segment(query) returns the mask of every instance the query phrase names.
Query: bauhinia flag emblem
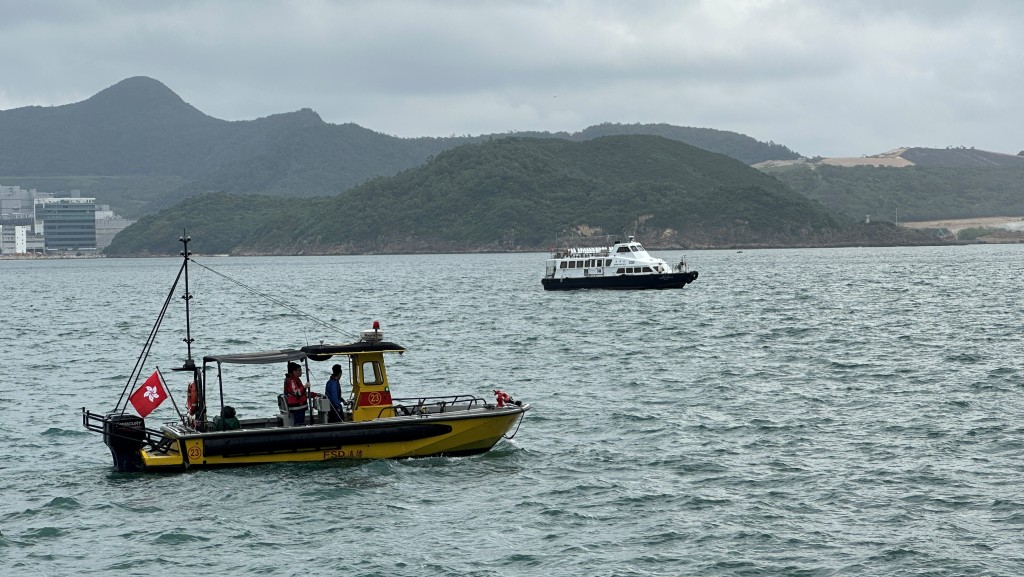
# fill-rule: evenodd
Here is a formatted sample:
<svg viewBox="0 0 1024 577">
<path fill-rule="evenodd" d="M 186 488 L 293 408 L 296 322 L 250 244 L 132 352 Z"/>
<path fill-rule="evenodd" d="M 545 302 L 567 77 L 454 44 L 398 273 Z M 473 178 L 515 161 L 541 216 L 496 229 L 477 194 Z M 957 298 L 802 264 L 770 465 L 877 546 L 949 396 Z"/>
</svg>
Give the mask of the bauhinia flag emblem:
<svg viewBox="0 0 1024 577">
<path fill-rule="evenodd" d="M 166 389 L 159 371 L 154 371 L 154 373 L 146 380 L 142 386 L 131 395 L 129 399 L 131 403 L 140 416 L 144 418 L 162 403 L 167 396 Z"/>
</svg>

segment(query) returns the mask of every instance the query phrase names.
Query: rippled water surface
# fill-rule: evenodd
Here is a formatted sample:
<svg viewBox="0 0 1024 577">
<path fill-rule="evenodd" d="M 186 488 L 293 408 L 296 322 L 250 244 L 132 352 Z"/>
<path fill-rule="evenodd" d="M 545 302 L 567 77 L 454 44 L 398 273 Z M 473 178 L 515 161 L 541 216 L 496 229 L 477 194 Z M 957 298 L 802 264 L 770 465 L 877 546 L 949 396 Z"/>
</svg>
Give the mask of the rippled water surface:
<svg viewBox="0 0 1024 577">
<path fill-rule="evenodd" d="M 190 268 L 195 356 L 349 340 L 375 320 L 409 353 L 389 360 L 395 396 L 506 391 L 533 406 L 515 437 L 484 456 L 383 462 L 277 465 L 161 476 L 116 474 L 100 436 L 82 429 L 80 407 L 104 411 L 114 406 L 177 270 L 177 259 L 1 261 L 3 371 L 0 430 L 0 575 L 432 575 L 517 576 L 560 575 L 1024 575 L 1024 356 L 1021 289 L 1024 246 L 690 252 L 685 256 L 701 278 L 681 291 L 547 293 L 541 289 L 542 254 L 284 258 L 197 258 L 200 262 L 294 308 L 275 305 L 199 267 Z M 183 360 L 181 300 L 176 297 L 148 366 L 163 368 L 177 397 L 184 398 L 185 381 L 167 370 Z M 228 394 L 243 417 L 273 414 L 283 374 L 267 369 Z M 175 418 L 166 403 L 146 423 Z M 316 366 L 313 379 L 322 391 L 328 369 Z M 311 323 L 299 310 L 334 326 Z M 674 262 L 682 253 L 658 254 Z"/>
</svg>

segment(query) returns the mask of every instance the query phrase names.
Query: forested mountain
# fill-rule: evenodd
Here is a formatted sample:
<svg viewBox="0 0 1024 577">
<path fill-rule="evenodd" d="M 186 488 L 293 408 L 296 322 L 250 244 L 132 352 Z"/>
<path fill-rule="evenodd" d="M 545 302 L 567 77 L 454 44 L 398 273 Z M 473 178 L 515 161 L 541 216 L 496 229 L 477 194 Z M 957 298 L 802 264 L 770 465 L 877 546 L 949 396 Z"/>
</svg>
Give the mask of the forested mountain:
<svg viewBox="0 0 1024 577">
<path fill-rule="evenodd" d="M 959 167 L 937 166 L 880 167 L 866 166 L 842 167 L 806 164 L 767 170 L 792 189 L 833 209 L 852 216 L 901 221 L 1024 215 L 1024 167 Z"/>
<path fill-rule="evenodd" d="M 792 161 L 800 156 L 784 146 L 725 131 L 658 124 L 601 124 L 576 132 L 533 132 L 441 138 L 396 138 L 352 124 L 330 125 L 309 109 L 247 121 L 231 122 L 213 118 L 191 106 L 158 81 L 143 76 L 124 80 L 81 102 L 56 107 L 27 107 L 0 112 L 0 184 L 57 192 L 78 189 L 125 216 L 136 218 L 173 206 L 189 196 L 211 192 L 297 198 L 358 194 L 347 200 L 324 199 L 325 207 L 355 203 L 381 185 L 380 177 L 398 175 L 401 183 L 423 172 L 402 173 L 432 160 L 451 159 L 443 153 L 466 144 L 484 145 L 507 139 L 520 143 L 551 139 L 554 151 L 564 142 L 580 144 L 605 136 L 653 134 L 732 157 L 747 164 L 769 161 Z M 900 148 L 901 159 L 918 165 L 900 169 L 863 167 L 841 168 L 805 162 L 794 167 L 765 169 L 799 193 L 859 220 L 867 213 L 882 218 L 920 219 L 1023 214 L 1024 157 L 960 148 L 938 149 Z M 547 216 L 545 221 L 504 227 L 509 240 L 482 239 L 481 247 L 530 245 L 537 240 L 521 236 L 535 225 L 559 228 L 566 220 Z M 639 191 L 641 201 L 649 181 L 693 190 L 685 181 L 639 176 L 620 187 Z M 562 174 L 575 186 L 585 187 L 599 180 L 594 195 L 613 185 L 593 174 Z M 460 222 L 464 232 L 431 237 L 447 246 L 465 245 L 474 227 Z M 668 233 L 666 243 L 700 244 L 699 225 L 685 229 L 686 238 Z M 481 186 L 507 183 L 518 178 L 514 162 Z M 717 226 L 706 238 L 727 244 L 747 242 L 724 234 L 724 228 Z M 577 162 L 596 171 L 625 161 L 607 153 L 600 164 Z M 358 241 L 322 235 L 323 242 L 336 247 L 357 246 Z M 405 240 L 379 238 L 375 250 L 396 250 Z M 408 185 L 436 194 L 436 184 L 409 181 Z M 406 205 L 395 202 L 384 220 L 397 218 Z M 532 190 L 554 192 L 552 183 L 532 183 Z M 627 226 L 620 223 L 602 221 L 601 228 Z M 647 166 L 646 159 L 631 156 L 638 166 Z M 505 224 L 484 218 L 493 227 Z M 303 211 L 313 204 L 298 202 Z M 358 229 L 365 223 L 354 222 L 351 228 Z"/>
<path fill-rule="evenodd" d="M 776 179 L 729 157 L 657 136 L 610 136 L 579 142 L 558 139 L 508 138 L 461 146 L 437 155 L 424 165 L 390 177 L 380 177 L 336 197 L 287 201 L 269 197 L 205 194 L 141 220 L 121 233 L 106 252 L 111 255 L 176 253 L 175 239 L 187 227 L 197 252 L 247 254 L 304 254 L 386 252 L 430 252 L 492 250 L 537 250 L 549 247 L 556 236 L 572 233 L 634 234 L 651 247 L 801 246 L 931 243 L 932 239 L 886 225 L 868 226 L 834 214 L 823 206 L 789 190 Z"/>
<path fill-rule="evenodd" d="M 741 134 L 707 128 L 683 127 L 664 124 L 623 124 L 605 123 L 589 127 L 577 133 L 518 132 L 515 136 L 553 137 L 581 141 L 603 136 L 622 135 L 655 135 L 682 142 L 710 151 L 721 153 L 751 165 L 772 160 L 792 160 L 800 158 L 799 154 L 782 145 L 770 141 L 766 143 Z"/>
<path fill-rule="evenodd" d="M 122 81 L 81 102 L 55 107 L 30 106 L 0 112 L 0 183 L 51 192 L 78 189 L 132 218 L 169 206 L 188 196 L 210 190 L 292 197 L 333 196 L 378 176 L 388 176 L 422 164 L 430 157 L 458 145 L 511 136 L 507 134 L 441 138 L 396 138 L 352 124 L 327 124 L 309 108 L 254 120 L 230 122 L 210 117 L 188 104 L 162 83 L 147 77 L 134 77 Z M 785 147 L 730 132 L 659 125 L 626 125 L 606 124 L 576 133 L 535 133 L 536 136 L 582 140 L 613 133 L 657 133 L 750 162 L 793 158 L 796 154 Z"/>
<path fill-rule="evenodd" d="M 435 138 L 401 139 L 377 133 L 352 124 L 334 125 L 324 123 L 315 112 L 307 109 L 248 121 L 229 122 L 207 116 L 186 103 L 164 85 L 150 78 L 136 77 L 121 82 L 80 103 L 54 107 L 29 107 L 0 112 L 0 176 L 1 182 L 52 191 L 55 184 L 65 189 L 77 188 L 131 217 L 173 204 L 192 194 L 212 189 L 286 196 L 334 195 L 378 175 L 394 174 L 454 145 Z M 130 176 L 134 187 L 120 186 L 117 179 Z"/>
</svg>

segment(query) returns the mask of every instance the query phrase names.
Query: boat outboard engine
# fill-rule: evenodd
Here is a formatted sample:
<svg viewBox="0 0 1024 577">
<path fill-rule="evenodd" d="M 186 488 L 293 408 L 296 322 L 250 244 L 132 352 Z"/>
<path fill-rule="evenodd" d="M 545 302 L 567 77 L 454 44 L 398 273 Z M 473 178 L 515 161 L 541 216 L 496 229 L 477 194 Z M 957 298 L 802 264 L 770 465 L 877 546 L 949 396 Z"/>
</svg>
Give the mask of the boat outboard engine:
<svg viewBox="0 0 1024 577">
<path fill-rule="evenodd" d="M 104 423 L 104 442 L 110 449 L 116 469 L 123 472 L 141 471 L 142 467 L 140 451 L 144 444 L 145 436 L 145 423 L 142 417 L 120 413 L 107 414 Z"/>
</svg>

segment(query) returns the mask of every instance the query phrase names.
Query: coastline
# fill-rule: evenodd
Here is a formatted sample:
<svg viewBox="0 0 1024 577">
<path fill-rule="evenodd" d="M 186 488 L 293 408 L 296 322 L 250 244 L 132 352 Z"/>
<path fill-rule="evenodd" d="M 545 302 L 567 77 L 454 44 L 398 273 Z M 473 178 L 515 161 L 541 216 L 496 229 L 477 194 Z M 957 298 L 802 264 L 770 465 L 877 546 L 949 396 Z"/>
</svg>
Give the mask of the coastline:
<svg viewBox="0 0 1024 577">
<path fill-rule="evenodd" d="M 100 253 L 92 254 L 51 254 L 29 253 L 24 253 L 20 254 L 0 254 L 0 260 L 48 260 L 79 259 L 88 259 L 107 258 L 105 254 Z"/>
</svg>

